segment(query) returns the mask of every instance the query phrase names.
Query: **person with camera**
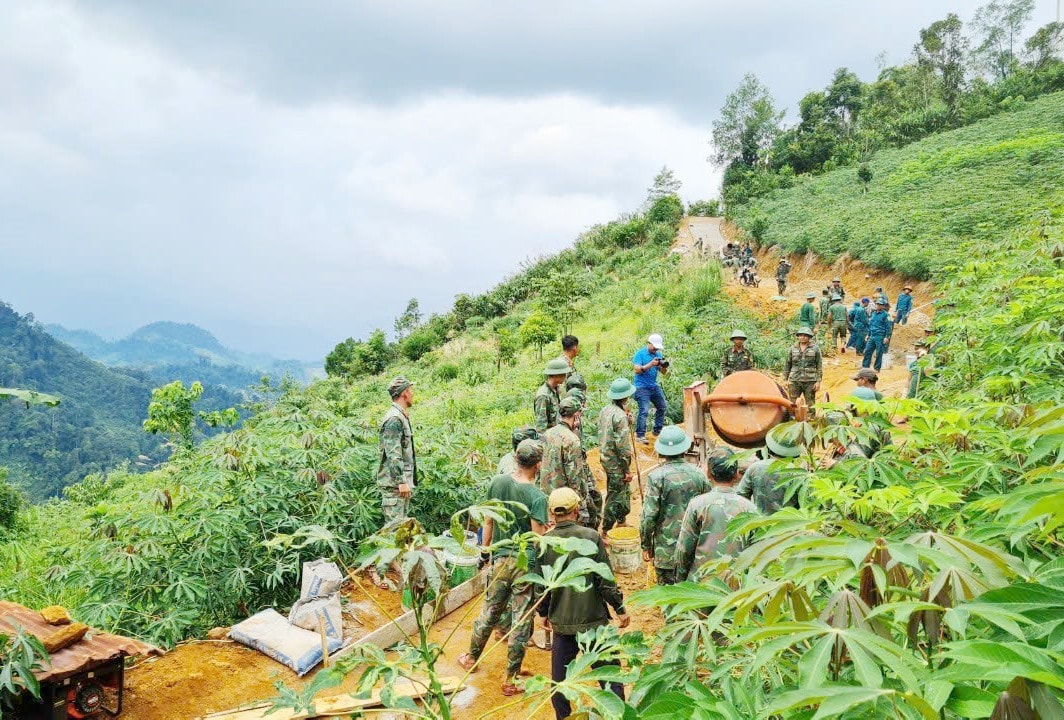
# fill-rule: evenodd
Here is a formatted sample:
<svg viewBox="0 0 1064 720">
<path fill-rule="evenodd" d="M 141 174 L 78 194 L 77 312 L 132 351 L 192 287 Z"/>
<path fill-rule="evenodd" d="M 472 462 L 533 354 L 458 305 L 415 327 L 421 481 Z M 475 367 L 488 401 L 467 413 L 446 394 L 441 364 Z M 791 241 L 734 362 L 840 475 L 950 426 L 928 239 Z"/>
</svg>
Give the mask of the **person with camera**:
<svg viewBox="0 0 1064 720">
<path fill-rule="evenodd" d="M 664 425 L 667 403 L 665 396 L 657 380 L 658 374 L 667 375 L 670 362 L 661 354 L 664 349 L 662 335 L 654 333 L 648 337 L 646 346 L 635 353 L 633 358 L 635 395 L 638 410 L 635 434 L 640 443 L 649 444 L 646 435 L 647 420 L 651 404 L 655 410 L 653 434 L 659 435 Z"/>
</svg>

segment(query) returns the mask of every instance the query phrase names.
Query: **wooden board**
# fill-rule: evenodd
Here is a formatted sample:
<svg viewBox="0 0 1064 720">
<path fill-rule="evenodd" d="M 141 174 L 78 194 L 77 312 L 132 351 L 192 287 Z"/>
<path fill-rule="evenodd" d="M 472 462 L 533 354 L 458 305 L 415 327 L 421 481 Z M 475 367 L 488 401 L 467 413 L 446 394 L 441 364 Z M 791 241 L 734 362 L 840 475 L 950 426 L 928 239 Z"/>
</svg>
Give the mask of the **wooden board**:
<svg viewBox="0 0 1064 720">
<path fill-rule="evenodd" d="M 368 698 L 358 698 L 350 694 L 343 694 L 319 699 L 314 702 L 314 709 L 310 712 L 297 712 L 287 709 L 270 712 L 273 703 L 265 702 L 241 709 L 225 711 L 204 716 L 201 720 L 307 720 L 312 718 L 346 716 L 359 710 L 375 707 L 381 705 L 380 690 L 375 690 Z M 406 681 L 396 682 L 394 689 L 396 696 L 416 698 L 421 698 L 426 691 L 423 687 Z M 446 677 L 440 679 L 443 692 L 452 693 L 460 687 L 460 680 L 456 677 Z"/>
</svg>

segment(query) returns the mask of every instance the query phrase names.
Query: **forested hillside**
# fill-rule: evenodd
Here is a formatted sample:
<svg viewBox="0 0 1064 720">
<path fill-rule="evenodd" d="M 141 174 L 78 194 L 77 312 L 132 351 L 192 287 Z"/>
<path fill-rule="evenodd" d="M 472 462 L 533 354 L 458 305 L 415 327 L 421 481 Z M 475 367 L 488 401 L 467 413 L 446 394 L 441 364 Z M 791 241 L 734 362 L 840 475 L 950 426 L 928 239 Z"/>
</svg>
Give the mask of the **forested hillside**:
<svg viewBox="0 0 1064 720">
<path fill-rule="evenodd" d="M 142 427 L 153 388 L 178 379 L 190 384 L 197 380 L 205 382 L 205 392 L 198 408 L 205 410 L 219 410 L 245 402 L 245 394 L 211 384 L 213 377 L 206 366 L 198 372 L 186 367 L 158 367 L 150 371 L 127 368 L 110 368 L 83 355 L 44 330 L 30 315 L 22 316 L 6 304 L 0 303 L 0 387 L 24 388 L 59 396 L 62 402 L 56 407 L 25 407 L 16 403 L 0 403 L 0 467 L 8 468 L 7 481 L 23 490 L 31 500 L 42 500 L 59 494 L 65 486 L 82 481 L 89 474 L 105 472 L 125 463 L 133 467 L 149 467 L 164 460 L 170 453 L 163 445 L 164 438 L 148 434 Z M 257 383 L 261 376 L 247 376 L 248 381 Z"/>
</svg>

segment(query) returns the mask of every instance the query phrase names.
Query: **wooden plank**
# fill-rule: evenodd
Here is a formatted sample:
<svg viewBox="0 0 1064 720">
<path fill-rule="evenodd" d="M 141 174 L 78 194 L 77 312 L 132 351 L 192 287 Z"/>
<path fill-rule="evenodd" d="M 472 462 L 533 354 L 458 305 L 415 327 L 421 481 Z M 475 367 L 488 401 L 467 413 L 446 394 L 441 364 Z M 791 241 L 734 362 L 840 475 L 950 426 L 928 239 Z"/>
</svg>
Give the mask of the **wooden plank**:
<svg viewBox="0 0 1064 720">
<path fill-rule="evenodd" d="M 380 690 L 374 690 L 368 698 L 358 698 L 350 694 L 332 696 L 316 700 L 312 712 L 298 712 L 288 709 L 269 712 L 272 703 L 261 703 L 241 709 L 224 711 L 203 716 L 202 720 L 307 720 L 313 718 L 343 716 L 359 710 L 375 707 L 381 705 Z M 424 688 L 405 680 L 399 680 L 394 687 L 395 696 L 419 699 L 424 695 Z M 444 693 L 451 693 L 458 689 L 461 683 L 459 678 L 450 676 L 439 679 Z"/>
</svg>

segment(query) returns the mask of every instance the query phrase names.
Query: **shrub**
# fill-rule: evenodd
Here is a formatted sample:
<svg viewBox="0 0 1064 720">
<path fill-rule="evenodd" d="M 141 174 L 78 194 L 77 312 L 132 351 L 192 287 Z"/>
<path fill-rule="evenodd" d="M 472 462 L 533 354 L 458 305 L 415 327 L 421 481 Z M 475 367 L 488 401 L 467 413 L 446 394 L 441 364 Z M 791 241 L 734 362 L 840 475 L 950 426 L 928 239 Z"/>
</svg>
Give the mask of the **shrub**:
<svg viewBox="0 0 1064 720">
<path fill-rule="evenodd" d="M 717 199 L 705 200 L 697 201 L 691 204 L 688 209 L 688 214 L 692 216 L 709 217 L 716 217 L 720 215 L 720 201 Z"/>
<path fill-rule="evenodd" d="M 648 241 L 651 245 L 658 246 L 669 246 L 674 240 L 676 235 L 675 226 L 665 223 L 660 222 L 650 225 L 647 234 Z"/>
<path fill-rule="evenodd" d="M 412 332 L 400 345 L 400 352 L 404 358 L 415 362 L 439 345 L 442 341 L 442 337 L 438 336 L 434 330 L 428 327 L 424 327 Z"/>
<path fill-rule="evenodd" d="M 459 368 L 456 364 L 447 362 L 449 363 L 442 363 L 436 367 L 435 373 L 440 380 L 447 381 L 453 380 L 458 378 L 460 372 Z"/>
<path fill-rule="evenodd" d="M 647 222 L 653 224 L 660 223 L 664 223 L 675 229 L 683 216 L 684 211 L 682 202 L 676 195 L 670 195 L 658 199 L 651 206 L 646 215 Z"/>
</svg>

